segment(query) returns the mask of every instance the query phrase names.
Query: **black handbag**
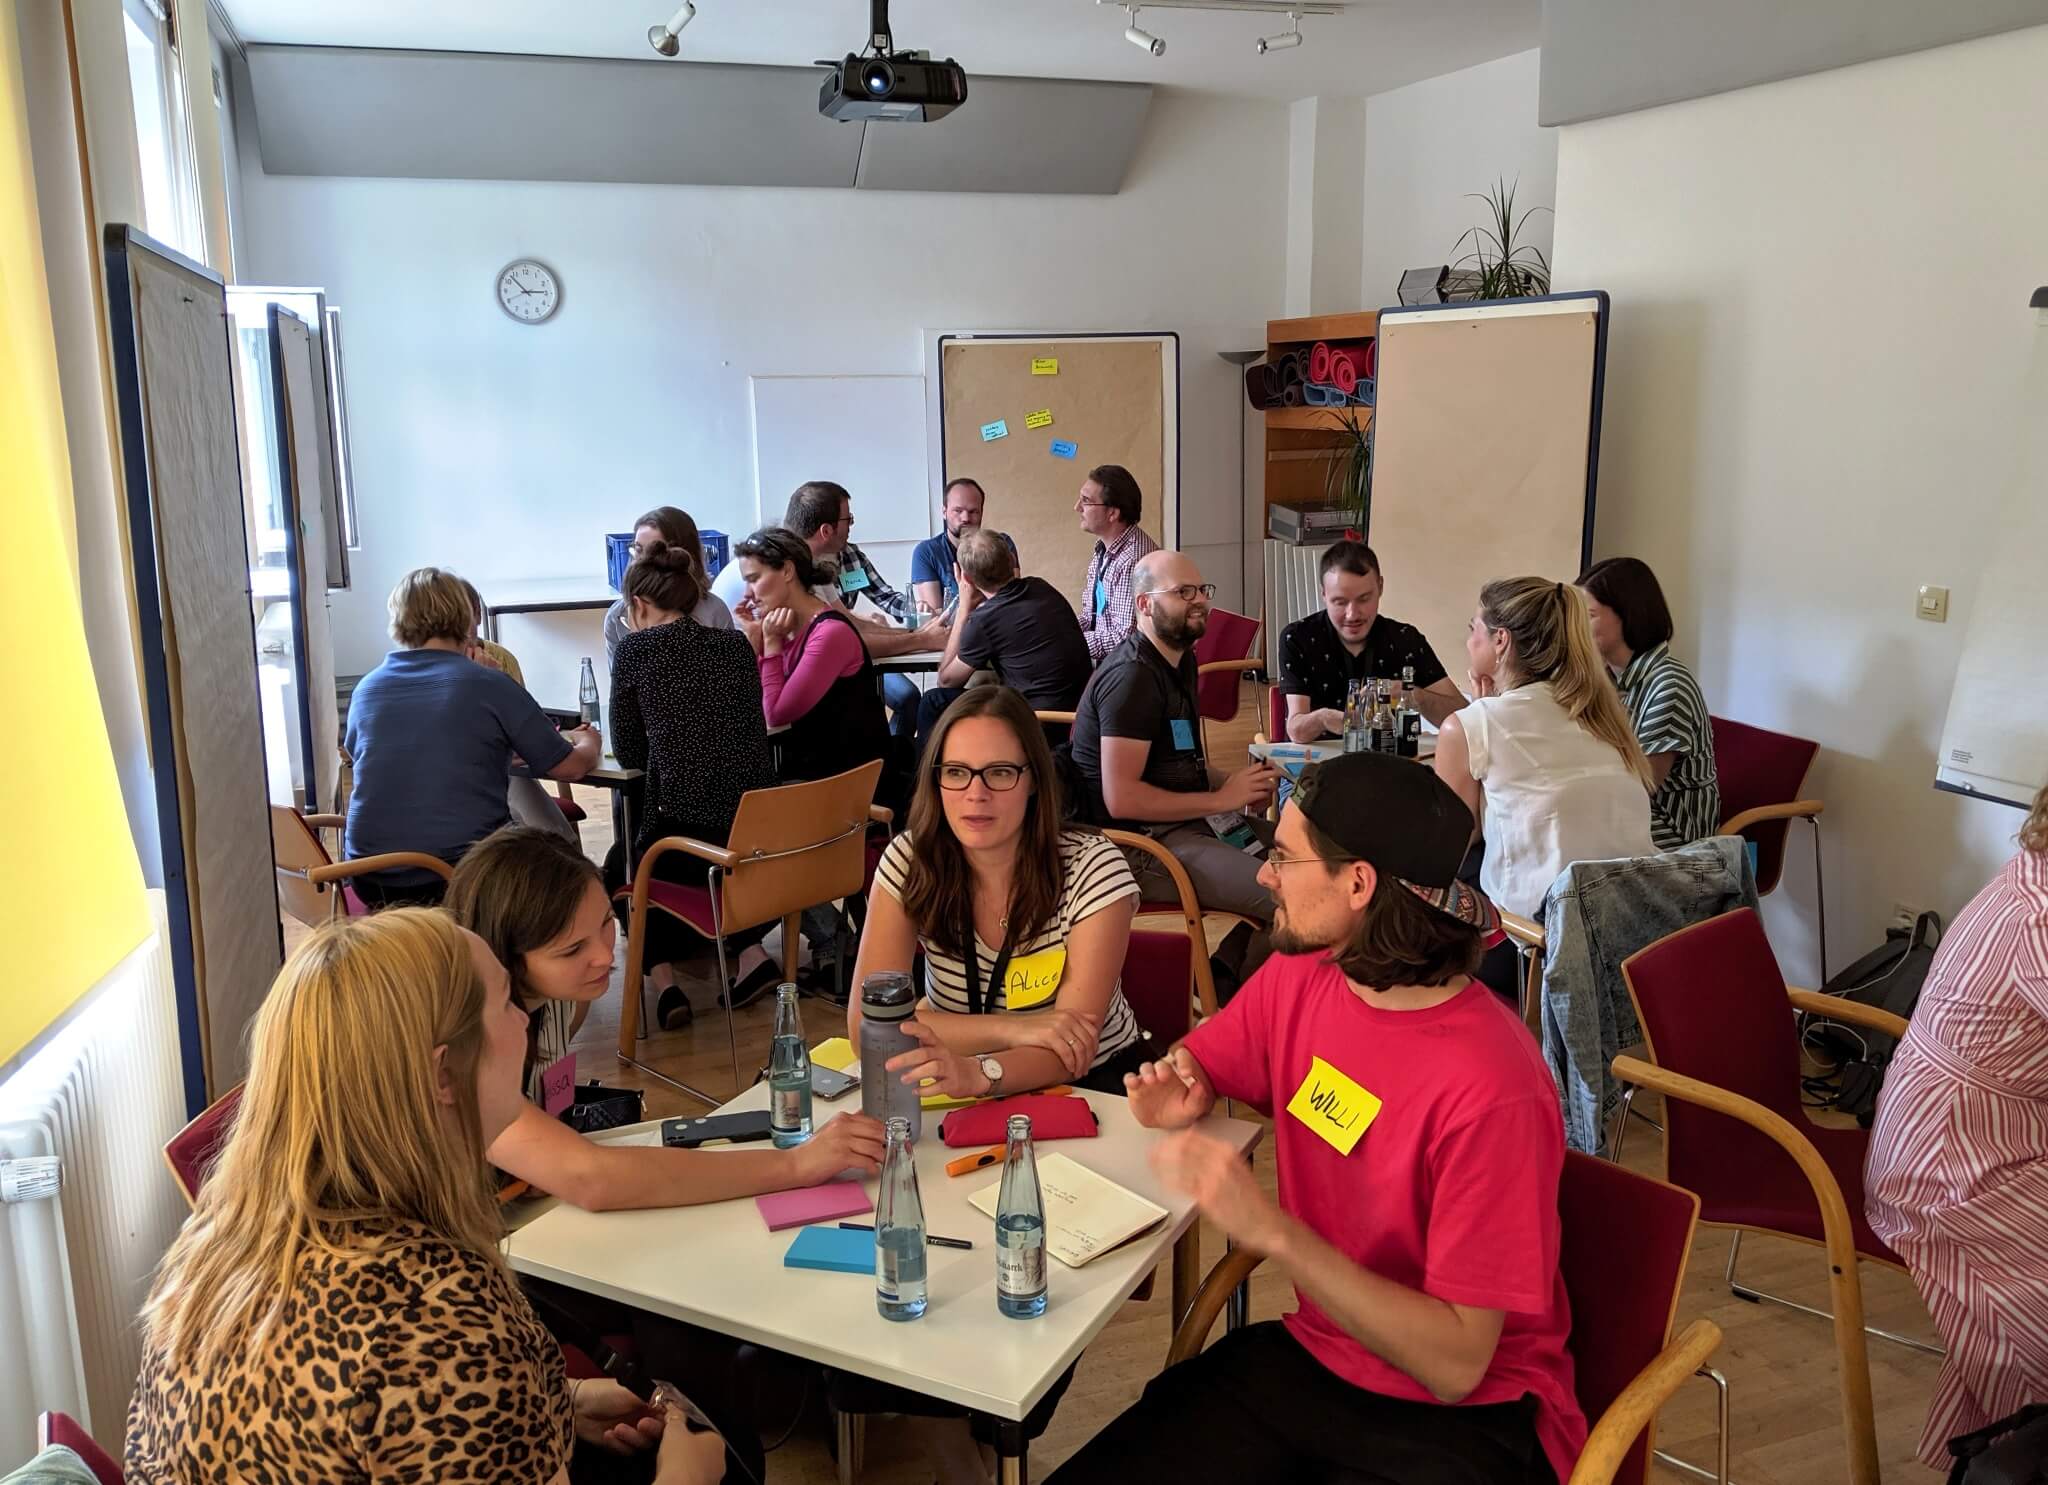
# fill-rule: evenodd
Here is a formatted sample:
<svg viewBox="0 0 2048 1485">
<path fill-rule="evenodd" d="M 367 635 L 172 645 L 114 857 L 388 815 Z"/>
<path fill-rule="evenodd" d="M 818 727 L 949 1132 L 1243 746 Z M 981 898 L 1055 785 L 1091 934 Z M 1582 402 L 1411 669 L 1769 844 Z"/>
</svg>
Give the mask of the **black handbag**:
<svg viewBox="0 0 2048 1485">
<path fill-rule="evenodd" d="M 1941 936 L 1942 919 L 1931 911 L 1920 914 L 1911 929 L 1888 929 L 1885 944 L 1858 959 L 1822 986 L 1823 994 L 1880 1008 L 1910 1021 Z M 1865 1129 L 1872 1124 L 1879 1091 L 1897 1041 L 1891 1036 L 1860 1027 L 1821 1021 L 1809 1031 L 1809 1045 L 1839 1063 L 1839 1078 L 1831 1100 L 1834 1108 L 1854 1116 Z"/>
<path fill-rule="evenodd" d="M 644 1118 L 642 1093 L 638 1090 L 611 1088 L 594 1081 L 575 1086 L 573 1103 L 560 1114 L 561 1121 L 581 1133 L 589 1135 L 640 1122 Z"/>
<path fill-rule="evenodd" d="M 1948 1441 L 1947 1448 L 1955 1462 L 1947 1478 L 1949 1485 L 2040 1485 L 2048 1480 L 2048 1404 L 2032 1404 L 1975 1432 Z"/>
</svg>

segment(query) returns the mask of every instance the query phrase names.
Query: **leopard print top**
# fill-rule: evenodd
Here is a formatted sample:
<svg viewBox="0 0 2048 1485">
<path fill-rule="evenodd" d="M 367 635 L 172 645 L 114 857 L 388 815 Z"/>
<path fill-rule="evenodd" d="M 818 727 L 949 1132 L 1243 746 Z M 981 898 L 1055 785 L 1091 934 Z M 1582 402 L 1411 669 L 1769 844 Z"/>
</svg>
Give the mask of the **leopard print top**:
<svg viewBox="0 0 2048 1485">
<path fill-rule="evenodd" d="M 200 1376 L 173 1373 L 158 1347 L 147 1346 L 128 1420 L 125 1474 L 134 1485 L 285 1485 L 289 1482 L 548 1482 L 565 1466 L 574 1440 L 573 1414 L 559 1349 L 504 1268 L 418 1229 L 398 1228 L 380 1252 L 339 1257 L 318 1252 L 304 1259 L 299 1283 L 267 1345 Z"/>
</svg>

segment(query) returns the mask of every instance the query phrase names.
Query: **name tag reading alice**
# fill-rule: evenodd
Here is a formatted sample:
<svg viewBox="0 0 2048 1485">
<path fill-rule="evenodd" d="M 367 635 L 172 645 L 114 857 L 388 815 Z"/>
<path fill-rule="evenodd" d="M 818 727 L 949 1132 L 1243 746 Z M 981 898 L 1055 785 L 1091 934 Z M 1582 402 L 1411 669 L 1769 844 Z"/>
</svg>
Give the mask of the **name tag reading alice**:
<svg viewBox="0 0 2048 1485">
<path fill-rule="evenodd" d="M 1008 966 L 1002 987 L 1007 1008 L 1014 1010 L 1034 1007 L 1054 998 L 1062 979 L 1066 955 L 1064 948 L 1056 946 L 1031 954 L 1014 958 Z"/>
<path fill-rule="evenodd" d="M 1321 1058 L 1313 1056 L 1310 1070 L 1286 1106 L 1287 1112 L 1344 1156 L 1349 1154 L 1382 1108 L 1382 1100 Z"/>
</svg>

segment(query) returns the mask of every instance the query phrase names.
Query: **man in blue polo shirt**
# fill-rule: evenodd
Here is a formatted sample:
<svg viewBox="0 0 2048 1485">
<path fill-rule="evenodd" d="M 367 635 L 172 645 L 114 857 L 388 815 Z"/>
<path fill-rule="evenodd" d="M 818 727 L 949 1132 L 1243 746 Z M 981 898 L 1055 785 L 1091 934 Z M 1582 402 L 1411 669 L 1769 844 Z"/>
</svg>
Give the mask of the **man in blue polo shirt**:
<svg viewBox="0 0 2048 1485">
<path fill-rule="evenodd" d="M 957 567 L 959 562 L 958 545 L 965 533 L 982 525 L 985 508 L 985 493 L 977 481 L 965 476 L 953 479 L 943 493 L 943 530 L 915 546 L 909 566 L 914 599 L 929 614 L 936 614 L 954 603 L 958 595 Z M 1016 557 L 1015 543 L 1005 534 L 1003 540 L 1009 545 L 1013 562 Z"/>
</svg>

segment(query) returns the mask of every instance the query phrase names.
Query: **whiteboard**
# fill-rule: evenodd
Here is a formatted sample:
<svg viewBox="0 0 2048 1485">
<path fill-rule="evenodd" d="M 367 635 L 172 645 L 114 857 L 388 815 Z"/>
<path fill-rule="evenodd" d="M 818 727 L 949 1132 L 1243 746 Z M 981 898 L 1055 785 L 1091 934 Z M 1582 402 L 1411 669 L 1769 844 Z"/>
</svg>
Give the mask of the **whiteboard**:
<svg viewBox="0 0 2048 1485">
<path fill-rule="evenodd" d="M 2048 326 L 2036 329 L 2032 364 L 2024 397 L 2005 517 L 1993 527 L 1992 551 L 1966 636 L 1937 756 L 1936 787 L 2026 808 L 2048 778 L 2048 693 L 2039 664 L 2041 634 L 2048 629 L 2048 586 L 2041 578 L 2041 554 L 2048 549 Z"/>
<path fill-rule="evenodd" d="M 921 541 L 933 533 L 927 442 L 925 379 L 920 375 L 755 375 L 750 378 L 754 436 L 757 525 L 779 524 L 792 491 L 807 481 L 828 480 L 844 485 L 854 499 L 855 539 L 864 549 L 888 543 Z"/>
</svg>

